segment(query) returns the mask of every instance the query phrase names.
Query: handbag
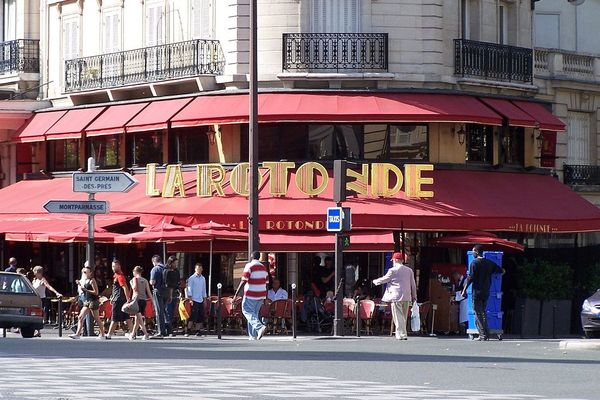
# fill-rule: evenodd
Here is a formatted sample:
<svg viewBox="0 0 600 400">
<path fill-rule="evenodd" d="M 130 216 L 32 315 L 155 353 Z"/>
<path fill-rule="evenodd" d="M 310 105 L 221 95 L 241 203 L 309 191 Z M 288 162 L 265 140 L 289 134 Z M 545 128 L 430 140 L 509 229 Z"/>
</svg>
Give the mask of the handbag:
<svg viewBox="0 0 600 400">
<path fill-rule="evenodd" d="M 136 298 L 133 298 L 133 299 L 123 305 L 121 309 L 122 311 L 123 312 L 130 315 L 134 315 L 138 313 L 139 311 L 139 306 Z"/>
<path fill-rule="evenodd" d="M 420 318 L 419 307 L 418 303 L 414 300 L 411 310 L 411 319 L 410 324 L 412 333 L 413 332 L 419 332 L 421 329 L 421 323 Z"/>
</svg>

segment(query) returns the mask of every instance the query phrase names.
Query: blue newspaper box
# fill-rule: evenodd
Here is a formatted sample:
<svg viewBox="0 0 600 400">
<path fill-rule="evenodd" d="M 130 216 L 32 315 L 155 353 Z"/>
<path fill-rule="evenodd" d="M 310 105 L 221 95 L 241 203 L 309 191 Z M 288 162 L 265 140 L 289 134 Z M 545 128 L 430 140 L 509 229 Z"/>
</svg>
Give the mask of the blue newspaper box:
<svg viewBox="0 0 600 400">
<path fill-rule="evenodd" d="M 503 318 L 502 303 L 502 274 L 493 274 L 492 276 L 489 296 L 486 311 L 489 333 L 497 335 L 500 340 L 503 334 L 502 325 Z M 478 333 L 475 322 L 475 314 L 472 301 L 472 285 L 467 289 L 468 319 L 468 323 L 467 332 L 472 339 L 473 335 Z M 502 267 L 502 262 L 503 252 L 491 251 L 484 251 L 483 257 Z M 471 264 L 475 257 L 473 251 L 468 251 L 467 254 L 468 265 L 467 274 L 471 273 L 470 268 Z"/>
</svg>

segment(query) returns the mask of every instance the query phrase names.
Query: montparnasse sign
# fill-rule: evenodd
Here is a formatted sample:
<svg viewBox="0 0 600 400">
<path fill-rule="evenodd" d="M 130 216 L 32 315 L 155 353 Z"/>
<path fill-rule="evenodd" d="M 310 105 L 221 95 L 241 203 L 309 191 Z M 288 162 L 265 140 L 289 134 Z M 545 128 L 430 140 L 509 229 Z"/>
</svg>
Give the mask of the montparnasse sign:
<svg viewBox="0 0 600 400">
<path fill-rule="evenodd" d="M 394 197 L 403 190 L 406 197 L 413 198 L 430 198 L 435 196 L 431 188 L 433 177 L 423 176 L 423 172 L 433 171 L 434 167 L 430 164 L 405 164 L 403 169 L 391 163 L 362 164 L 356 169 L 347 169 L 346 173 L 347 177 L 346 188 L 359 194 L 372 197 Z M 298 166 L 293 162 L 282 161 L 280 162 L 263 162 L 261 166 L 262 170 L 259 176 L 259 188 L 267 177 L 269 178 L 268 190 L 272 196 L 285 197 L 288 193 L 289 185 L 295 185 L 299 191 L 310 197 L 320 196 L 327 188 L 330 182 L 329 172 L 322 164 L 315 162 L 306 162 Z M 197 197 L 225 196 L 225 187 L 229 186 L 234 193 L 243 196 L 249 196 L 249 163 L 238 163 L 228 175 L 223 165 L 214 163 L 197 164 L 195 174 Z M 171 198 L 176 197 L 187 197 L 181 164 L 171 164 L 166 166 L 163 183 L 159 188 L 157 184 L 157 164 L 147 164 L 146 169 L 146 196 Z M 295 171 L 294 178 L 290 181 L 290 173 Z"/>
</svg>

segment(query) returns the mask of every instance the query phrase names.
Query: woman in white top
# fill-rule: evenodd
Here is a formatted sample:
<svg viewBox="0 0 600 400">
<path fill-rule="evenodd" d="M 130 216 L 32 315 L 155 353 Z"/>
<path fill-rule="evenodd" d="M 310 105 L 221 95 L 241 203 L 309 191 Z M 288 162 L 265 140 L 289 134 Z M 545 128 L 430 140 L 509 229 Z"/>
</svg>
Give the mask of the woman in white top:
<svg viewBox="0 0 600 400">
<path fill-rule="evenodd" d="M 152 294 L 150 290 L 149 283 L 146 279 L 141 276 L 143 271 L 142 266 L 136 266 L 133 270 L 134 277 L 131 279 L 130 283 L 133 293 L 132 298 L 137 300 L 139 310 L 135 317 L 132 331 L 129 337 L 130 340 L 135 340 L 138 328 L 139 327 L 142 331 L 144 335 L 142 340 L 147 340 L 149 336 L 145 324 L 143 316 L 147 301 L 152 301 Z"/>
<path fill-rule="evenodd" d="M 32 285 L 42 301 L 43 308 L 44 312 L 44 322 L 45 324 L 49 323 L 50 303 L 50 299 L 46 297 L 46 289 L 48 289 L 56 294 L 58 298 L 62 298 L 62 294 L 61 294 L 51 286 L 43 275 L 43 267 L 38 265 L 33 268 L 34 277 L 32 281 Z"/>
</svg>

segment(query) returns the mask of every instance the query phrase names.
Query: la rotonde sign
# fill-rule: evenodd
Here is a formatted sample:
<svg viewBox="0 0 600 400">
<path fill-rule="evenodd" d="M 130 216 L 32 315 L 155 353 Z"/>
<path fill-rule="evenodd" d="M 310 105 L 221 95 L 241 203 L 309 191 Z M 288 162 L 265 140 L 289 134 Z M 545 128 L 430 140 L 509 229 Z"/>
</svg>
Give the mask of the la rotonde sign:
<svg viewBox="0 0 600 400">
<path fill-rule="evenodd" d="M 391 163 L 372 163 L 359 165 L 358 170 L 348 168 L 346 174 L 350 178 L 346 183 L 346 189 L 365 196 L 378 197 L 393 197 L 403 190 L 406 197 L 413 198 L 434 198 L 434 193 L 429 186 L 433 184 L 433 177 L 422 176 L 422 172 L 433 171 L 433 164 L 405 164 L 403 170 Z M 281 162 L 262 162 L 261 167 L 265 173 L 259 174 L 259 187 L 261 187 L 265 178 L 269 178 L 268 191 L 273 196 L 287 196 L 289 185 L 295 185 L 298 190 L 310 197 L 320 196 L 328 187 L 330 179 L 329 172 L 322 164 L 315 162 L 307 162 L 296 167 L 296 163 L 283 161 Z M 196 164 L 196 197 L 225 196 L 225 187 L 229 186 L 234 193 L 243 196 L 249 196 L 249 163 L 239 163 L 228 174 L 223 165 L 214 163 Z M 171 164 L 166 166 L 162 187 L 157 187 L 157 163 L 146 165 L 146 195 L 153 197 L 186 197 L 185 183 L 181 164 Z M 290 180 L 289 173 L 295 171 L 294 179 Z"/>
</svg>

